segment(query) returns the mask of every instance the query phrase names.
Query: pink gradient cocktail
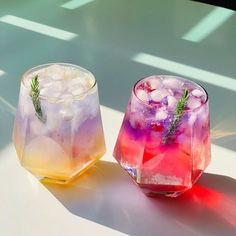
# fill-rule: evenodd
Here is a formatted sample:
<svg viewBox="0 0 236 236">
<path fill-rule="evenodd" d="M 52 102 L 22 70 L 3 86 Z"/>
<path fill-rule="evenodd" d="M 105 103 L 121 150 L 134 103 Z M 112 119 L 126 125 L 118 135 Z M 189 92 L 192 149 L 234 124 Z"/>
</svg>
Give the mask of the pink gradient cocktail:
<svg viewBox="0 0 236 236">
<path fill-rule="evenodd" d="M 210 128 L 209 119 L 208 96 L 206 92 L 202 87 L 195 83 L 179 77 L 162 75 L 160 76 L 153 76 L 142 79 L 135 84 L 127 107 L 125 115 L 114 150 L 114 156 L 122 167 L 128 172 L 143 191 L 149 195 L 162 194 L 174 197 L 191 188 L 208 165 L 210 160 Z"/>
<path fill-rule="evenodd" d="M 61 183 L 67 183 L 75 176 L 82 173 L 105 153 L 105 147 L 103 131 L 100 113 L 98 94 L 96 81 L 93 75 L 88 71 L 80 67 L 74 65 L 73 64 L 49 64 L 36 67 L 26 72 L 22 77 L 21 84 L 18 109 L 16 115 L 13 133 L 13 140 L 21 165 L 38 177 Z"/>
</svg>

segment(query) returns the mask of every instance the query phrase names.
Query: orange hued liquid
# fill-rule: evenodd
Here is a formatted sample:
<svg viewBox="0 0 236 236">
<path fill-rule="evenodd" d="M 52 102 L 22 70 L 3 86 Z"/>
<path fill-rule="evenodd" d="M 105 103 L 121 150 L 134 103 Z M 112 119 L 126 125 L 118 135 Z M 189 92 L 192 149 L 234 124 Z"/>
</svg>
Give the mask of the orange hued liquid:
<svg viewBox="0 0 236 236">
<path fill-rule="evenodd" d="M 74 177 L 82 173 L 102 156 L 105 152 L 105 145 L 98 98 L 97 86 L 95 83 L 90 89 L 90 79 L 93 78 L 89 72 L 80 68 L 72 68 L 71 64 L 68 66 L 64 65 L 50 65 L 45 69 L 36 71 L 39 75 L 40 95 L 40 106 L 45 119 L 40 119 L 31 97 L 31 90 L 30 83 L 32 78 L 31 74 L 22 81 L 19 99 L 19 103 L 14 125 L 13 136 L 13 140 L 21 165 L 38 177 L 50 180 L 56 182 L 66 183 Z M 62 78 L 58 77 L 59 71 Z M 85 90 L 89 88 L 89 91 Z"/>
<path fill-rule="evenodd" d="M 15 123 L 15 130 L 13 138 L 18 156 L 22 165 L 36 176 L 47 178 L 58 181 L 66 182 L 76 175 L 81 173 L 99 159 L 100 159 L 105 152 L 105 147 L 102 128 L 98 124 L 100 118 L 99 116 L 92 120 L 85 122 L 78 130 L 73 133 L 73 137 L 68 137 L 70 136 L 69 132 L 65 130 L 59 136 L 58 129 L 55 133 L 37 136 L 31 139 L 31 135 L 23 132 L 21 123 Z M 30 131 L 30 124 L 28 128 Z"/>
</svg>

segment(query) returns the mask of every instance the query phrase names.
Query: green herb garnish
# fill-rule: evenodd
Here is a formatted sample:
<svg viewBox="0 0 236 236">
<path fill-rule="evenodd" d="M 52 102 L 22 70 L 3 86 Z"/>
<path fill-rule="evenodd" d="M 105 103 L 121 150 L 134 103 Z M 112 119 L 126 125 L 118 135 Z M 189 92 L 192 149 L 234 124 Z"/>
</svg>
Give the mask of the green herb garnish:
<svg viewBox="0 0 236 236">
<path fill-rule="evenodd" d="M 182 118 L 184 110 L 185 107 L 189 96 L 189 92 L 188 89 L 185 88 L 182 95 L 177 104 L 176 108 L 174 112 L 174 116 L 172 121 L 165 134 L 162 140 L 164 144 L 165 143 L 168 143 L 168 140 L 171 138 L 179 124 Z"/>
<path fill-rule="evenodd" d="M 46 118 L 43 114 L 40 101 L 39 97 L 40 93 L 40 91 L 38 79 L 38 75 L 36 75 L 36 76 L 32 78 L 31 85 L 31 90 L 30 95 L 32 99 L 33 104 L 35 109 L 36 115 L 44 124 L 46 122 Z"/>
</svg>

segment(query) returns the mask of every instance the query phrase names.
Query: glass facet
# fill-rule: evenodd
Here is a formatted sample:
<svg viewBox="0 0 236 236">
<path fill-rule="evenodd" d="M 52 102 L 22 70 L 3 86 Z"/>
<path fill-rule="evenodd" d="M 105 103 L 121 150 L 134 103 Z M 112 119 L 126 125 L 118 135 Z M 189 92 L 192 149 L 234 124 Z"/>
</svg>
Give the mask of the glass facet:
<svg viewBox="0 0 236 236">
<path fill-rule="evenodd" d="M 94 76 L 88 71 L 78 66 L 60 63 L 58 64 L 49 64 L 36 67 L 26 72 L 22 77 L 20 91 L 18 108 L 15 120 L 13 134 L 13 140 L 21 165 L 38 177 L 60 183 L 66 183 L 79 174 L 83 172 L 96 161 L 105 153 L 105 144 L 100 112 L 97 85 Z M 33 81 L 37 84 L 32 85 Z M 37 82 L 34 81 L 37 76 Z"/>
<path fill-rule="evenodd" d="M 142 190 L 148 195 L 152 196 L 158 194 L 174 197 L 191 188 L 208 165 L 210 161 L 210 130 L 208 100 L 208 96 L 205 90 L 197 84 L 188 80 L 174 76 L 160 75 L 162 76 L 151 76 L 138 81 L 134 86 L 126 110 L 124 118 L 114 150 L 113 155 L 119 163 L 130 175 Z"/>
</svg>

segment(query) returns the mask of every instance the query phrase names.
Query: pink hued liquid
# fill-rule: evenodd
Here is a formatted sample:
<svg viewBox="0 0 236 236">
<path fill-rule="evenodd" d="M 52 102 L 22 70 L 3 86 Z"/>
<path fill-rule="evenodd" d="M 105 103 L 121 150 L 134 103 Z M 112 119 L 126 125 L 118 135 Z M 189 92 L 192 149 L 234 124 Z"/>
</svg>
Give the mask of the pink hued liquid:
<svg viewBox="0 0 236 236">
<path fill-rule="evenodd" d="M 163 84 L 158 84 L 168 78 L 150 77 L 137 83 L 132 93 L 114 151 L 114 156 L 123 168 L 132 176 L 135 181 L 144 191 L 148 195 L 159 193 L 172 196 L 176 196 L 190 188 L 195 183 L 209 163 L 210 159 L 209 115 L 207 97 L 205 91 L 198 85 L 185 80 L 178 79 L 182 84 L 177 88 L 168 88 L 169 83 Z M 171 103 L 173 96 L 178 101 L 184 88 L 187 88 L 190 94 L 188 100 L 182 118 L 172 135 L 171 134 L 165 143 L 164 138 L 173 119 L 176 103 Z M 160 94 L 156 93 L 155 101 L 152 100 L 152 91 L 160 91 Z M 142 97 L 137 97 L 141 88 L 145 93 L 141 93 Z M 168 96 L 158 96 L 162 93 Z M 194 98 L 193 94 L 199 96 Z M 150 84 L 150 80 L 155 82 Z M 152 84 L 157 86 L 152 88 Z"/>
</svg>

